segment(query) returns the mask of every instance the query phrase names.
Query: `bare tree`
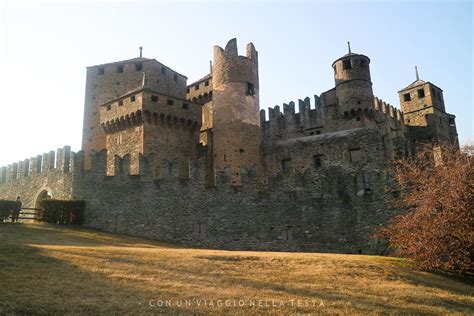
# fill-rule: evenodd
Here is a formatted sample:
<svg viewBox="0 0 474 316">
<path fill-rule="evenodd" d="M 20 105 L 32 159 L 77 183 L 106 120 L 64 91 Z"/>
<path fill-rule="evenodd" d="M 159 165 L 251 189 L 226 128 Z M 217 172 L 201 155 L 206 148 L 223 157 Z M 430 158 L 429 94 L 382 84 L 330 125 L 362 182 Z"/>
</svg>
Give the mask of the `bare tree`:
<svg viewBox="0 0 474 316">
<path fill-rule="evenodd" d="M 461 151 L 453 147 L 439 147 L 433 146 L 408 159 L 396 161 L 393 167 L 393 172 L 400 195 L 396 205 L 408 211 L 404 214 L 396 216 L 389 225 L 380 231 L 388 240 L 391 251 L 396 255 L 412 259 L 423 268 L 465 271 L 473 271 L 474 245 L 474 157 L 467 151 Z"/>
</svg>

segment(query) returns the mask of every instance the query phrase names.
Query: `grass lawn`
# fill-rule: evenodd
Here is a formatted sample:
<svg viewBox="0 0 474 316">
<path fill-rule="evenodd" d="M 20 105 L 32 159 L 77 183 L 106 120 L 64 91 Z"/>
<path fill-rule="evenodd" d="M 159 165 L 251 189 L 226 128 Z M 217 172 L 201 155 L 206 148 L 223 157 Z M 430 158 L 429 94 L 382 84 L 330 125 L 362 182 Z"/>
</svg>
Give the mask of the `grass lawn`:
<svg viewBox="0 0 474 316">
<path fill-rule="evenodd" d="M 416 314 L 468 314 L 474 312 L 473 285 L 447 276 L 422 271 L 412 267 L 402 260 L 388 257 L 309 253 L 292 253 L 208 250 L 185 248 L 133 237 L 104 233 L 91 230 L 38 224 L 22 224 L 0 223 L 0 315 L 7 314 L 181 314 L 227 313 L 244 315 L 268 313 L 273 314 L 305 313 L 320 314 L 376 314 L 385 313 Z"/>
</svg>

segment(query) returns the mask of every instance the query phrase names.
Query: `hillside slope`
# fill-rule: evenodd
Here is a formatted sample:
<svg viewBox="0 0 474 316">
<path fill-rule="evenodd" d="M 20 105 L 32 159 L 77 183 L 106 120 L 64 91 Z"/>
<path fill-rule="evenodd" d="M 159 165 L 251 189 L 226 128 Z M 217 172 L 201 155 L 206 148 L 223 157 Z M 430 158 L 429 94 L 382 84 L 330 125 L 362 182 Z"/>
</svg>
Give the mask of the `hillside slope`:
<svg viewBox="0 0 474 316">
<path fill-rule="evenodd" d="M 404 313 L 467 314 L 474 311 L 473 286 L 448 277 L 421 271 L 411 267 L 400 259 L 371 256 L 330 254 L 223 251 L 185 248 L 127 236 L 103 233 L 91 230 L 38 224 L 20 224 L 0 223 L 0 314 L 11 313 L 58 314 L 72 313 L 93 314 L 211 313 L 215 314 L 228 313 L 244 315 L 262 313 L 284 314 L 293 313 L 328 313 L 353 314 Z"/>
</svg>

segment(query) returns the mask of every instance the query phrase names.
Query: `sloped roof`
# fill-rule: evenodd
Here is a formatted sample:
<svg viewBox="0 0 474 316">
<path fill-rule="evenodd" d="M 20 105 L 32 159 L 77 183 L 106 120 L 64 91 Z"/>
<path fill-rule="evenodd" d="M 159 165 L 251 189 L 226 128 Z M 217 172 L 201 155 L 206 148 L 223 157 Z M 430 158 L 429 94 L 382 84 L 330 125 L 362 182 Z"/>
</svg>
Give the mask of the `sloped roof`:
<svg viewBox="0 0 474 316">
<path fill-rule="evenodd" d="M 154 59 L 139 57 L 137 57 L 135 58 L 125 60 L 112 62 L 101 64 L 90 66 L 86 67 L 89 68 L 91 68 L 95 67 L 111 65 L 116 64 L 123 64 L 135 62 L 152 61 L 157 61 Z"/>
<path fill-rule="evenodd" d="M 427 84 L 429 84 L 437 88 L 442 91 L 444 91 L 443 90 L 430 82 L 427 82 L 423 80 L 419 79 L 416 80 L 406 87 L 398 91 L 399 92 L 400 92 L 414 88 L 420 86 Z"/>
<path fill-rule="evenodd" d="M 212 74 L 207 74 L 207 75 L 197 80 L 192 83 L 188 84 L 188 86 L 192 86 L 203 81 L 207 80 L 212 78 Z"/>
</svg>

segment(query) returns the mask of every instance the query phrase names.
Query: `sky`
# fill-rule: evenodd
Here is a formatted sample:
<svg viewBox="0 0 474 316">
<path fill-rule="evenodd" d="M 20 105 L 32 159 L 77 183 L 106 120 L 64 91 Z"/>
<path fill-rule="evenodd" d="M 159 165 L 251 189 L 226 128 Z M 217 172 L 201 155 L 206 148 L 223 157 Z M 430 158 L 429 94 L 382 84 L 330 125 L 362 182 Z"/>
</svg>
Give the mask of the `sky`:
<svg viewBox="0 0 474 316">
<path fill-rule="evenodd" d="M 455 114 L 458 132 L 461 144 L 474 140 L 473 67 L 473 4 L 469 1 L 414 1 L 334 1 L 330 2 L 314 1 L 171 1 L 139 2 L 85 1 L 73 3 L 8 1 L 0 3 L 0 167 L 70 144 L 74 152 L 80 150 L 83 116 L 86 70 L 87 66 L 138 57 L 139 46 L 143 46 L 143 57 L 154 58 L 187 77 L 190 83 L 208 73 L 214 45 L 224 47 L 229 39 L 237 37 L 240 54 L 245 55 L 245 44 L 252 41 L 259 53 L 260 102 L 262 108 L 271 107 L 317 95 L 334 87 L 332 62 L 347 52 L 347 41 L 351 42 L 352 52 L 366 54 L 371 60 L 370 64 L 374 95 L 399 108 L 397 92 L 415 80 L 414 65 L 418 66 L 420 78 L 433 83 L 443 89 L 447 112 Z"/>
</svg>

